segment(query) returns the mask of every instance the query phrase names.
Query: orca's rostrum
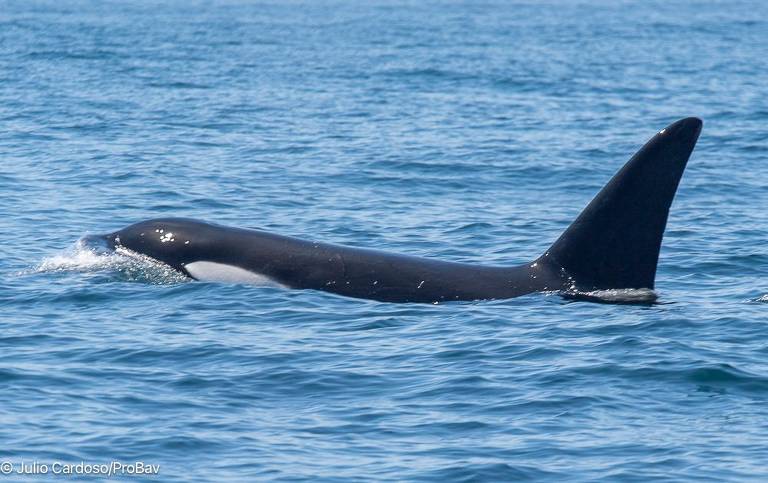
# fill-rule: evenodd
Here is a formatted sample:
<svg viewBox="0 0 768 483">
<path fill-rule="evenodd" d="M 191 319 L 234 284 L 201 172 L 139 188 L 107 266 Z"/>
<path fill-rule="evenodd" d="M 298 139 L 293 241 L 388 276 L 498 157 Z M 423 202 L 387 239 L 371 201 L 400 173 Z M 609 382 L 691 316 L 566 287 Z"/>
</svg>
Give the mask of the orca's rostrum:
<svg viewBox="0 0 768 483">
<path fill-rule="evenodd" d="M 183 218 L 167 218 L 144 221 L 110 234 L 91 238 L 104 239 L 111 248 L 126 249 L 158 260 L 195 279 L 233 282 L 274 283 L 290 288 L 323 290 L 346 296 L 392 302 L 432 302 L 510 298 L 538 291 L 559 291 L 569 294 L 583 294 L 616 289 L 653 289 L 659 252 L 671 203 L 686 165 L 700 133 L 703 122 L 696 118 L 686 118 L 672 124 L 658 133 L 639 150 L 597 195 L 547 251 L 534 261 L 515 267 L 477 265 L 444 261 L 303 240 L 257 230 L 234 228 Z"/>
</svg>

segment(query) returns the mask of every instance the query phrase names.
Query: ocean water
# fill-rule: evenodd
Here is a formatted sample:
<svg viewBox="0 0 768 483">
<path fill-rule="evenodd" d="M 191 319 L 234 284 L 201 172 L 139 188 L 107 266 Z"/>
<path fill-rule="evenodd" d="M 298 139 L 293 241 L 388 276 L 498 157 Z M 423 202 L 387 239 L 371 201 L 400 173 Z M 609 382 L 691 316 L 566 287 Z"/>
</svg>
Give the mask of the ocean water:
<svg viewBox="0 0 768 483">
<path fill-rule="evenodd" d="M 0 1 L 0 461 L 21 464 L 141 462 L 160 466 L 157 476 L 124 476 L 132 481 L 359 481 L 676 480 L 744 481 L 768 479 L 768 87 L 768 6 L 762 1 L 371 2 L 170 2 Z M 515 265 L 540 255 L 620 166 L 656 131 L 684 116 L 699 116 L 706 122 L 671 211 L 657 273 L 657 305 L 631 306 L 568 301 L 556 295 L 537 294 L 504 301 L 431 305 L 379 303 L 308 291 L 189 281 L 159 266 L 96 254 L 77 244 L 83 234 L 108 232 L 153 216 L 183 216 L 325 241 L 459 261 Z M 11 474 L 0 479 L 30 481 L 44 476 Z"/>
</svg>

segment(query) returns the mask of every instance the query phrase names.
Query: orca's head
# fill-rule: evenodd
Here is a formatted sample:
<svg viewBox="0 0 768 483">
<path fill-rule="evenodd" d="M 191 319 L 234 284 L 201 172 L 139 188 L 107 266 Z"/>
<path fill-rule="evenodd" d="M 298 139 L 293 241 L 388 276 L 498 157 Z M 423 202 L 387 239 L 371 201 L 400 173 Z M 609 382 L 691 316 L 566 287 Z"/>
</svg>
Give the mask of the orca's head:
<svg viewBox="0 0 768 483">
<path fill-rule="evenodd" d="M 91 236 L 86 237 L 86 241 L 97 241 L 105 244 L 111 250 L 127 249 L 132 252 L 147 256 L 164 263 L 180 271 L 184 271 L 184 265 L 195 260 L 201 248 L 204 248 L 205 232 L 211 228 L 209 224 L 195 220 L 180 218 L 167 218 L 143 221 L 106 235 Z"/>
</svg>

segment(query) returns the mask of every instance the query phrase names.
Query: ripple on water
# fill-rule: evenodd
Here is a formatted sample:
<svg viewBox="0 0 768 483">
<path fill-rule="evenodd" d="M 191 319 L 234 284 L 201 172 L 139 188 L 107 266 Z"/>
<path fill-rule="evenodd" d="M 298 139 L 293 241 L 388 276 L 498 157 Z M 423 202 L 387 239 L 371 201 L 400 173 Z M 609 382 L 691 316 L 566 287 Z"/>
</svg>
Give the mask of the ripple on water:
<svg viewBox="0 0 768 483">
<path fill-rule="evenodd" d="M 768 479 L 768 375 L 766 335 L 768 104 L 764 83 L 768 3 L 757 0 L 722 2 L 383 2 L 200 2 L 76 2 L 3 2 L 0 14 L 0 191 L 0 251 L 0 460 L 98 462 L 136 459 L 161 465 L 159 481 L 569 481 L 762 481 Z M 651 134 L 679 117 L 701 116 L 706 123 L 670 212 L 657 275 L 657 293 L 613 291 L 575 294 L 599 304 L 540 294 L 500 301 L 433 305 L 378 303 L 317 292 L 209 283 L 189 283 L 169 268 L 127 253 L 110 254 L 80 244 L 58 251 L 85 233 L 100 233 L 156 216 L 185 216 L 331 242 L 449 259 L 514 265 L 541 255 L 620 166 Z"/>
</svg>

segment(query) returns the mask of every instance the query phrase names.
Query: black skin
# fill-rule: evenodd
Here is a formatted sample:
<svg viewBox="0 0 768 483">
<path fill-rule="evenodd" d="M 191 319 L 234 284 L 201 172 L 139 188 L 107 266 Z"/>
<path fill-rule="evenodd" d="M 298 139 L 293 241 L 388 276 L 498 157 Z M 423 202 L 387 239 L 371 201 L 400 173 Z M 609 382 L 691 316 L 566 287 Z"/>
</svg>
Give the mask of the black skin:
<svg viewBox="0 0 768 483">
<path fill-rule="evenodd" d="M 199 260 L 236 266 L 265 276 L 289 288 L 322 290 L 346 296 L 390 302 L 418 302 L 427 303 L 464 300 L 505 299 L 540 291 L 585 292 L 596 290 L 634 288 L 653 288 L 659 251 L 670 206 L 687 162 L 698 138 L 702 124 L 698 118 L 686 118 L 674 123 L 653 137 L 611 180 L 547 252 L 533 262 L 513 267 L 476 265 L 394 254 L 380 251 L 307 241 L 257 230 L 233 228 L 185 218 L 169 218 L 144 221 L 102 237 L 112 248 L 121 246 L 163 262 L 186 275 L 185 265 Z"/>
<path fill-rule="evenodd" d="M 559 290 L 562 285 L 558 275 L 541 266 L 497 267 L 448 262 L 371 250 L 308 241 L 261 231 L 226 227 L 190 219 L 170 218 L 144 221 L 107 236 L 112 245 L 119 245 L 161 261 L 188 275 L 184 268 L 186 264 L 201 260 L 237 266 L 262 275 L 290 288 L 323 290 L 346 296 L 392 302 L 438 302 L 442 301 L 508 298 L 541 290 Z M 160 241 L 165 233 L 173 233 L 173 241 Z"/>
</svg>

